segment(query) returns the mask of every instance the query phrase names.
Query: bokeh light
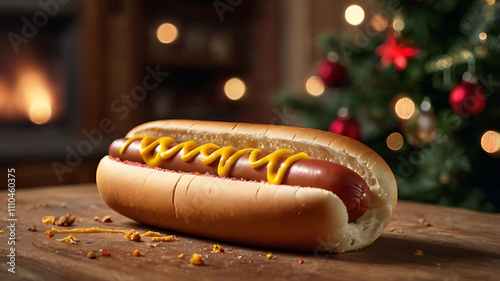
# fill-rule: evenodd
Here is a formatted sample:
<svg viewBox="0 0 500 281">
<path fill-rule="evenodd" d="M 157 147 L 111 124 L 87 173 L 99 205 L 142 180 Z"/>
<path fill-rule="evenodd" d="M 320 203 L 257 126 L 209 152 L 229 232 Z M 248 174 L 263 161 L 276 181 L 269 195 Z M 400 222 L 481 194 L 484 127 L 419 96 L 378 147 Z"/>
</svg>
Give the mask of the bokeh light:
<svg viewBox="0 0 500 281">
<path fill-rule="evenodd" d="M 500 152 L 500 133 L 495 131 L 490 130 L 484 133 L 481 138 L 481 146 L 484 151 L 488 153 L 492 154 Z"/>
<path fill-rule="evenodd" d="M 238 100 L 242 98 L 246 91 L 246 86 L 244 82 L 240 79 L 235 77 L 226 81 L 225 85 L 224 86 L 224 92 L 227 97 L 232 100 Z"/>
<path fill-rule="evenodd" d="M 325 86 L 323 81 L 320 77 L 316 76 L 311 76 L 306 82 L 306 89 L 309 94 L 314 96 L 318 96 L 322 94 L 323 94 L 324 90 L 325 90 Z"/>
<path fill-rule="evenodd" d="M 478 36 L 481 42 L 484 43 L 487 39 L 487 33 L 483 32 L 481 32 Z"/>
<path fill-rule="evenodd" d="M 363 9 L 360 6 L 356 5 L 350 5 L 345 11 L 345 18 L 348 23 L 354 26 L 359 25 L 364 19 L 365 14 Z"/>
<path fill-rule="evenodd" d="M 393 132 L 387 137 L 386 142 L 388 148 L 394 151 L 401 149 L 404 143 L 404 141 L 403 137 L 400 133 L 396 132 Z"/>
<path fill-rule="evenodd" d="M 399 32 L 403 30 L 405 26 L 405 25 L 404 21 L 400 19 L 395 19 L 397 20 L 394 20 L 392 25 L 394 29 L 394 30 Z"/>
<path fill-rule="evenodd" d="M 162 43 L 167 44 L 174 42 L 178 35 L 178 30 L 176 26 L 170 23 L 163 23 L 158 27 L 157 32 L 157 36 L 158 40 Z"/>
<path fill-rule="evenodd" d="M 406 97 L 403 97 L 396 102 L 395 107 L 395 112 L 398 117 L 405 120 L 408 119 L 414 114 L 415 110 L 415 106 L 414 102 L 410 99 Z"/>
<path fill-rule="evenodd" d="M 388 20 L 386 16 L 379 14 L 377 14 L 373 16 L 370 21 L 370 27 L 374 30 L 380 32 L 385 30 L 388 26 L 389 25 Z"/>
</svg>

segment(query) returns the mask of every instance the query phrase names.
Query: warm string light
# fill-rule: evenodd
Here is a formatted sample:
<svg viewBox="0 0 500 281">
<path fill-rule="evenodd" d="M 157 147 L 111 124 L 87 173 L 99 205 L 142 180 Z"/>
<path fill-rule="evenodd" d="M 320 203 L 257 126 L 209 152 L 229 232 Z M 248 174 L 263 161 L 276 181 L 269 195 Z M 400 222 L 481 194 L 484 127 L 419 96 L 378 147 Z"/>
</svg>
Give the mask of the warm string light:
<svg viewBox="0 0 500 281">
<path fill-rule="evenodd" d="M 380 32 L 385 30 L 389 25 L 387 17 L 381 14 L 377 14 L 373 16 L 370 21 L 370 27 L 374 30 Z"/>
<path fill-rule="evenodd" d="M 404 141 L 403 137 L 400 133 L 396 132 L 393 132 L 387 137 L 386 142 L 388 148 L 394 151 L 396 151 L 402 148 Z"/>
<path fill-rule="evenodd" d="M 487 39 L 487 34 L 485 32 L 481 32 L 478 36 L 481 43 L 485 43 Z"/>
<path fill-rule="evenodd" d="M 397 116 L 401 119 L 406 120 L 411 118 L 415 112 L 415 105 L 413 101 L 407 97 L 401 97 L 395 104 L 395 105 L 394 109 Z"/>
<path fill-rule="evenodd" d="M 401 19 L 396 19 L 394 20 L 392 25 L 394 30 L 398 32 L 400 32 L 404 29 L 405 25 L 404 21 Z"/>
<path fill-rule="evenodd" d="M 240 79 L 235 77 L 226 81 L 225 85 L 224 86 L 224 92 L 227 97 L 232 100 L 238 100 L 242 98 L 246 91 L 246 86 L 244 82 Z"/>
<path fill-rule="evenodd" d="M 499 154 L 500 157 L 500 133 L 492 130 L 491 130 L 484 133 L 481 138 L 481 146 L 484 151 L 490 154 Z"/>
<path fill-rule="evenodd" d="M 157 32 L 157 37 L 160 42 L 164 44 L 168 44 L 174 42 L 178 35 L 178 30 L 176 26 L 170 23 L 163 23 L 158 27 Z"/>
<path fill-rule="evenodd" d="M 484 51 L 485 46 L 477 46 L 474 51 L 474 53 L 466 49 L 460 51 L 453 54 L 445 55 L 433 60 L 426 63 L 425 67 L 426 71 L 431 72 L 443 71 L 443 70 L 451 68 L 454 64 L 455 65 L 474 62 L 475 58 L 481 58 L 485 56 L 485 49 Z M 483 38 L 487 38 L 487 34 L 485 37 Z"/>
<path fill-rule="evenodd" d="M 307 79 L 305 86 L 308 93 L 313 96 L 317 96 L 322 95 L 325 89 L 325 86 L 323 81 L 320 77 L 316 76 L 311 76 L 311 77 Z"/>
<path fill-rule="evenodd" d="M 480 144 L 482 149 L 493 157 L 500 157 L 500 132 L 492 130 L 488 130 L 481 137 Z M 416 111 L 415 106 L 412 100 L 406 97 L 401 97 L 396 101 L 394 108 L 396 115 L 401 119 L 405 120 L 410 119 L 414 115 Z M 398 132 L 394 132 L 389 135 L 386 139 L 386 144 L 388 148 L 394 151 L 400 150 L 404 144 L 404 139 L 402 135 Z M 421 102 L 420 109 L 423 112 L 428 112 L 432 110 L 432 105 L 428 98 Z"/>
<path fill-rule="evenodd" d="M 360 24 L 364 19 L 365 15 L 364 10 L 358 5 L 350 5 L 345 11 L 345 20 L 350 24 L 354 26 L 356 26 Z"/>
</svg>

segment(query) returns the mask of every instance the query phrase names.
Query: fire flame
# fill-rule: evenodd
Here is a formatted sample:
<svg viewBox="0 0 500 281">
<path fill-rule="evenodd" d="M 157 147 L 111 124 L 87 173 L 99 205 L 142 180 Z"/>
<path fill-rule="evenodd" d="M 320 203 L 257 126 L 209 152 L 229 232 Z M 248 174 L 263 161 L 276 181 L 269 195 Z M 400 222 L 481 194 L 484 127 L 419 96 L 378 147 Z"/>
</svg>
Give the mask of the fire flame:
<svg viewBox="0 0 500 281">
<path fill-rule="evenodd" d="M 52 120 L 56 112 L 54 112 L 57 100 L 54 100 L 56 96 L 55 88 L 50 82 L 42 68 L 32 63 L 23 63 L 17 66 L 17 71 L 13 72 L 17 75 L 9 85 L 8 80 L 0 79 L 0 121 L 20 121 L 28 119 L 33 123 L 41 125 L 46 123 Z"/>
<path fill-rule="evenodd" d="M 52 99 L 46 79 L 41 71 L 33 67 L 30 67 L 21 72 L 18 82 L 17 90 L 19 91 L 19 95 L 22 97 L 27 115 L 31 122 L 38 124 L 43 124 L 48 122 L 52 115 Z"/>
</svg>

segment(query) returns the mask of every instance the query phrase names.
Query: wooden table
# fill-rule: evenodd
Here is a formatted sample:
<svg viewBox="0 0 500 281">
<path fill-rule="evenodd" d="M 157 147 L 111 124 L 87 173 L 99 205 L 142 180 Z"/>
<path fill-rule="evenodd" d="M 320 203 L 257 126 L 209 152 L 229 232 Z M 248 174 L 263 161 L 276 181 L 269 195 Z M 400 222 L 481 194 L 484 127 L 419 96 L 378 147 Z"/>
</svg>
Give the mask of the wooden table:
<svg viewBox="0 0 500 281">
<path fill-rule="evenodd" d="M 72 226 L 55 228 L 64 229 L 98 227 L 102 228 L 145 231 L 154 229 L 137 223 L 116 213 L 107 207 L 99 196 L 95 184 L 19 190 L 15 195 L 15 232 L 6 227 L 13 223 L 7 220 L 8 190 L 1 190 L 3 200 L 0 209 L 0 229 L 5 231 L 0 236 L 0 280 L 219 280 L 474 280 L 500 280 L 500 215 L 403 201 L 399 202 L 394 218 L 381 237 L 370 246 L 360 251 L 341 254 L 320 254 L 289 252 L 252 248 L 162 231 L 166 234 L 175 234 L 178 240 L 174 242 L 159 242 L 157 247 L 151 247 L 151 238 L 144 238 L 142 242 L 127 241 L 121 233 L 81 233 L 72 234 L 81 241 L 71 244 L 57 241 L 70 234 L 57 233 L 53 238 L 47 238 L 44 233 L 54 226 L 41 223 L 43 216 L 71 214 L 77 218 Z M 11 255 L 9 240 L 10 235 L 15 235 L 15 273 L 10 273 L 7 255 Z M 205 265 L 197 266 L 189 264 L 189 258 L 194 252 L 203 255 Z M 93 220 L 95 216 L 101 218 L 107 215 L 111 216 L 113 222 L 105 223 Z M 224 249 L 224 253 L 211 253 L 214 244 L 218 244 Z M 136 248 L 145 255 L 137 258 L 132 255 Z M 96 259 L 86 258 L 89 251 L 96 252 Z M 271 252 L 275 259 L 269 259 L 265 256 Z M 101 251 L 109 252 L 111 256 L 103 256 Z M 28 231 L 33 225 L 37 231 Z M 185 254 L 179 259 L 178 254 Z"/>
</svg>

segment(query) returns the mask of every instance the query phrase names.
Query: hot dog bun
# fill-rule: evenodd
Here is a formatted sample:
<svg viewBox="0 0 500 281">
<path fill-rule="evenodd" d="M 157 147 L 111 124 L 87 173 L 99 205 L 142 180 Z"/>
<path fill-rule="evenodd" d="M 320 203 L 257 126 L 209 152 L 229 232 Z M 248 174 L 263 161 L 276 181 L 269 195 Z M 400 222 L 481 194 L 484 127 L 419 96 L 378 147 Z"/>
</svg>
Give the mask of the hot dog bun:
<svg viewBox="0 0 500 281">
<path fill-rule="evenodd" d="M 394 176 L 386 162 L 375 152 L 361 143 L 346 137 L 319 130 L 286 126 L 185 120 L 163 120 L 142 124 L 127 133 L 128 138 L 138 135 L 169 136 L 180 142 L 194 139 L 200 144 L 212 142 L 222 146 L 230 145 L 238 148 L 253 147 L 270 151 L 286 148 L 294 153 L 305 152 L 312 158 L 327 160 L 341 164 L 355 171 L 366 181 L 370 188 L 371 201 L 368 211 L 354 223 L 348 223 L 347 209 L 340 199 L 331 192 L 321 189 L 276 185 L 260 182 L 243 181 L 193 174 L 172 172 L 119 162 L 106 155 L 99 164 L 96 175 L 97 184 L 101 197 L 114 210 L 141 223 L 193 235 L 241 244 L 294 250 L 346 252 L 361 249 L 377 239 L 394 214 L 397 200 L 397 188 Z"/>
</svg>

